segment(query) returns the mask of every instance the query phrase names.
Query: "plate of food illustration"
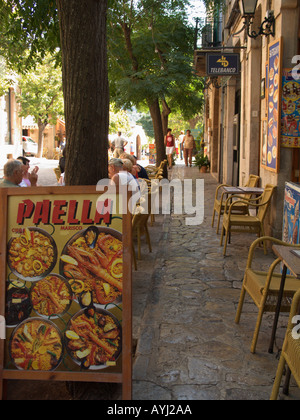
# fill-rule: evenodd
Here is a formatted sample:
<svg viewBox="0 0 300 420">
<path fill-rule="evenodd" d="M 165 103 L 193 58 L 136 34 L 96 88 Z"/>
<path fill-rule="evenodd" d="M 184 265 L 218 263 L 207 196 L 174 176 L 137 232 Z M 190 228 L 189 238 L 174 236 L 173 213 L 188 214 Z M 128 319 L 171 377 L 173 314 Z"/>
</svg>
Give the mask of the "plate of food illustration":
<svg viewBox="0 0 300 420">
<path fill-rule="evenodd" d="M 49 233 L 42 229 L 37 227 L 30 227 L 24 229 L 22 233 L 10 239 L 8 243 L 8 255 L 7 259 L 8 265 L 13 274 L 23 280 L 32 282 L 37 281 L 46 276 L 53 270 L 57 260 L 57 249 L 55 241 Z"/>
<path fill-rule="evenodd" d="M 85 230 L 77 233 L 67 242 L 63 249 L 60 259 L 59 265 L 61 274 L 68 280 L 73 292 L 80 303 L 83 302 L 83 306 L 88 306 L 91 300 L 94 305 L 106 305 L 113 302 L 115 303 L 120 302 L 122 298 L 123 282 L 123 253 L 122 234 L 112 228 L 91 226 Z"/>
</svg>

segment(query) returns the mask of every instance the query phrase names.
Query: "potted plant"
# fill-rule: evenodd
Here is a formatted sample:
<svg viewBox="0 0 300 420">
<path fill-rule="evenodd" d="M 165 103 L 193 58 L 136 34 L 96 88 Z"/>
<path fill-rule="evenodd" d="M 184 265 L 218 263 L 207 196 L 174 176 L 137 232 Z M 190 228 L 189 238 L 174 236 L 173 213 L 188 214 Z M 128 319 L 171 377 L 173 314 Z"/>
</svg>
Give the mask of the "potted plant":
<svg viewBox="0 0 300 420">
<path fill-rule="evenodd" d="M 210 166 L 210 162 L 207 156 L 202 153 L 198 153 L 195 157 L 195 166 L 197 166 L 199 168 L 200 172 L 204 173 L 207 172 L 207 171 Z"/>
</svg>

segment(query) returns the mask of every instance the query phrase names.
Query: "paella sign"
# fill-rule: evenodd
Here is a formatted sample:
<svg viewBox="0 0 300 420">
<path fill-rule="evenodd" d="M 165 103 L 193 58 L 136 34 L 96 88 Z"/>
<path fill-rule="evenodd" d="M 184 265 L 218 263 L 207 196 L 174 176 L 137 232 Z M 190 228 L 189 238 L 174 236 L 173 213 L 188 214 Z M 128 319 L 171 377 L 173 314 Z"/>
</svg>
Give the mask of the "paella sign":
<svg viewBox="0 0 300 420">
<path fill-rule="evenodd" d="M 6 334 L 4 356 L 4 377 L 10 377 L 11 372 L 17 372 L 19 378 L 33 378 L 51 372 L 51 378 L 55 378 L 62 374 L 67 381 L 70 372 L 75 376 L 75 380 L 82 380 L 81 375 L 88 375 L 89 380 L 122 382 L 123 324 L 123 290 L 130 278 L 131 262 L 124 264 L 123 256 L 127 246 L 123 239 L 124 235 L 130 235 L 124 222 L 126 215 L 116 214 L 111 211 L 114 206 L 113 200 L 120 200 L 121 196 L 107 197 L 103 201 L 98 193 L 91 194 L 72 192 L 72 188 L 68 188 L 69 194 L 13 195 L 7 197 L 5 301 L 5 312 Z M 91 379 L 89 375 L 96 375 L 98 379 Z M 109 378 L 110 373 L 114 375 L 113 380 Z M 123 274 L 127 271 L 126 280 Z"/>
</svg>

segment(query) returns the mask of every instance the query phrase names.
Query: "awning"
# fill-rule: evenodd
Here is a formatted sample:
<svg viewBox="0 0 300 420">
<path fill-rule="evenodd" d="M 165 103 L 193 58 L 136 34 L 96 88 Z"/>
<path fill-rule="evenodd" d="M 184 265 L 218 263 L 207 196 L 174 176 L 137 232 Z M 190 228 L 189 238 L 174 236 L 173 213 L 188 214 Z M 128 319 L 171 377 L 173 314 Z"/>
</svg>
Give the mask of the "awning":
<svg viewBox="0 0 300 420">
<path fill-rule="evenodd" d="M 34 118 L 33 116 L 27 116 L 27 117 L 22 119 L 22 129 L 29 129 L 33 130 L 34 129 L 38 129 L 38 125 L 35 123 Z"/>
</svg>

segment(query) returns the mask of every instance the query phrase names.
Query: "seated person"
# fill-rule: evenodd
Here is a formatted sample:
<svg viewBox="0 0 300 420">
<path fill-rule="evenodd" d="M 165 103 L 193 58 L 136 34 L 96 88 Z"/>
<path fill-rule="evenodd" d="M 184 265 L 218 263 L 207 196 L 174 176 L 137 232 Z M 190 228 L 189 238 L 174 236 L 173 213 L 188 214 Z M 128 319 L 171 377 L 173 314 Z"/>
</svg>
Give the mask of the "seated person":
<svg viewBox="0 0 300 420">
<path fill-rule="evenodd" d="M 4 170 L 4 178 L 0 180 L 0 187 L 5 188 L 15 187 L 19 187 L 20 182 L 21 183 L 23 176 L 23 166 L 21 161 L 12 159 L 5 163 L 3 170 Z"/>
<path fill-rule="evenodd" d="M 37 166 L 29 173 L 30 163 L 29 159 L 26 158 L 26 157 L 20 156 L 16 159 L 23 163 L 23 178 L 20 184 L 21 187 L 30 187 L 37 186 L 37 183 L 38 177 L 37 173 L 39 169 Z"/>
<path fill-rule="evenodd" d="M 145 179 L 149 179 L 148 173 L 147 172 L 145 168 L 139 164 L 137 162 L 137 157 L 133 155 L 134 160 L 135 158 L 135 163 L 138 173 L 138 177 L 141 178 Z"/>
<path fill-rule="evenodd" d="M 135 192 L 139 191 L 139 187 L 137 179 L 132 175 L 131 171 L 132 167 L 132 162 L 127 159 L 122 160 L 118 158 L 112 158 L 109 162 L 108 167 L 108 171 L 109 177 L 114 184 L 119 185 L 131 185 L 131 191 Z"/>
<path fill-rule="evenodd" d="M 138 178 L 138 169 L 136 165 L 136 162 L 133 156 L 125 152 L 120 155 L 120 160 L 121 158 L 124 162 L 124 159 L 128 159 L 132 164 L 132 170 L 130 171 L 135 178 Z"/>
<path fill-rule="evenodd" d="M 62 153 L 62 157 L 59 160 L 59 166 L 61 173 L 64 173 L 65 171 L 65 166 L 66 152 L 66 148 L 64 148 Z"/>
</svg>

